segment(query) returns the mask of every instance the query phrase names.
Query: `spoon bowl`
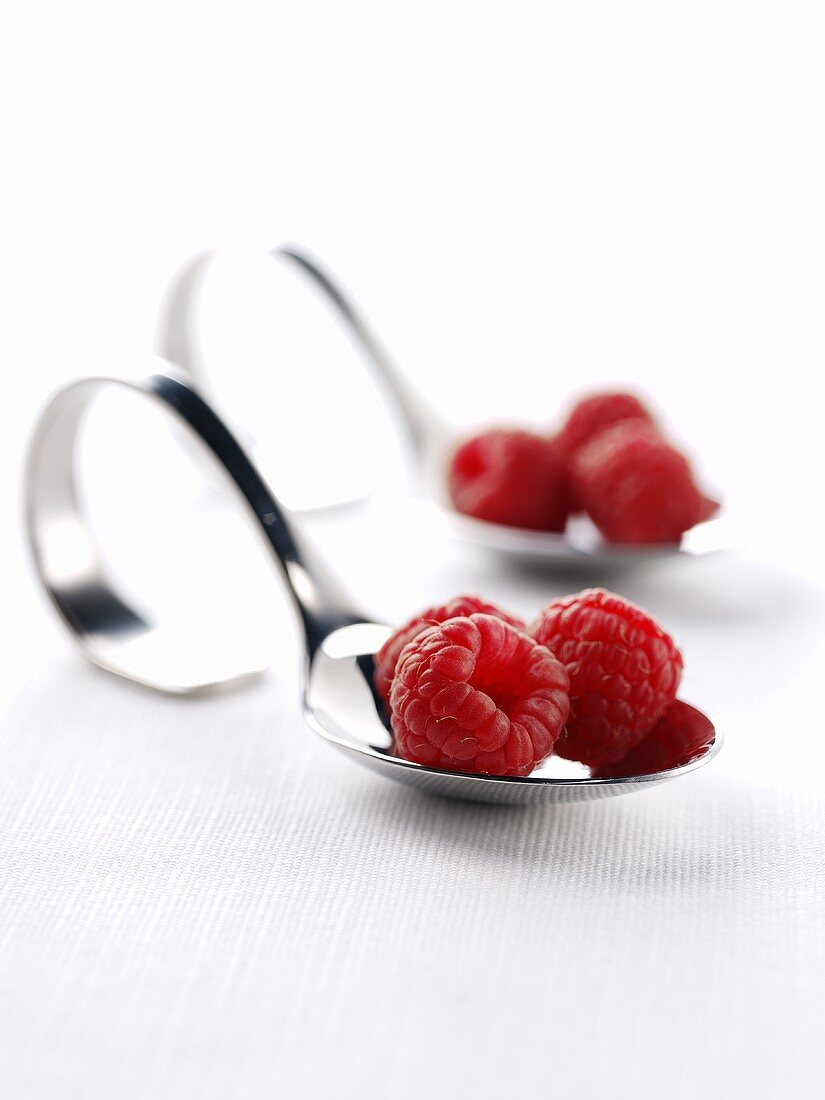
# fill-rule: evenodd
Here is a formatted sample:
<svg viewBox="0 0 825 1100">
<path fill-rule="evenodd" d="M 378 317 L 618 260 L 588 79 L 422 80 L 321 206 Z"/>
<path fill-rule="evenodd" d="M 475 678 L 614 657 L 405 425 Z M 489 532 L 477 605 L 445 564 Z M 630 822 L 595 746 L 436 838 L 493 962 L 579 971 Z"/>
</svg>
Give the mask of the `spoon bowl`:
<svg viewBox="0 0 825 1100">
<path fill-rule="evenodd" d="M 252 674 L 256 669 L 238 666 L 238 657 L 232 646 L 224 655 L 204 651 L 202 631 L 148 620 L 120 591 L 80 504 L 76 462 L 79 429 L 91 404 L 102 391 L 115 386 L 155 403 L 172 416 L 245 505 L 288 590 L 302 633 L 304 648 L 303 710 L 308 724 L 327 741 L 355 761 L 384 776 L 433 793 L 468 800 L 504 804 L 556 803 L 601 798 L 640 790 L 694 771 L 720 751 L 719 738 L 701 755 L 680 767 L 656 773 L 613 779 L 592 779 L 584 767 L 551 756 L 527 778 L 490 776 L 444 771 L 395 757 L 392 738 L 381 703 L 373 687 L 374 655 L 392 630 L 356 609 L 301 537 L 293 518 L 285 511 L 240 443 L 206 400 L 186 378 L 160 369 L 141 382 L 104 378 L 81 379 L 59 392 L 43 412 L 31 442 L 26 481 L 27 529 L 35 566 L 47 593 L 67 629 L 89 659 L 108 671 L 162 691 L 184 694 L 224 685 Z"/>
<path fill-rule="evenodd" d="M 508 805 L 572 802 L 604 798 L 649 788 L 693 771 L 709 761 L 721 749 L 720 735 L 704 753 L 678 768 L 629 778 L 592 778 L 587 768 L 552 755 L 527 777 L 503 777 L 444 771 L 393 756 L 393 741 L 382 716 L 381 705 L 372 688 L 372 657 L 391 631 L 376 623 L 361 623 L 332 632 L 309 662 L 304 699 L 304 712 L 309 725 L 328 742 L 348 754 L 351 759 L 384 776 L 431 793 L 468 801 Z"/>
</svg>

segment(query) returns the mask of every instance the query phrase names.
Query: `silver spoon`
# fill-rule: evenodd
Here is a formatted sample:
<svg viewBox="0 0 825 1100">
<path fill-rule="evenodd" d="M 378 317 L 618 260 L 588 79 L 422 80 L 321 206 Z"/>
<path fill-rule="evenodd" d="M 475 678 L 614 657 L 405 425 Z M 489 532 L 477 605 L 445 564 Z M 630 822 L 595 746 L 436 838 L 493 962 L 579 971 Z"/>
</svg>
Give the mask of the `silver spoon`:
<svg viewBox="0 0 825 1100">
<path fill-rule="evenodd" d="M 303 543 L 295 526 L 242 446 L 203 396 L 182 376 L 164 373 L 166 364 L 158 364 L 158 372 L 139 382 L 92 377 L 71 383 L 54 397 L 39 419 L 31 444 L 26 474 L 26 516 L 28 536 L 39 577 L 70 634 L 94 663 L 123 677 L 165 692 L 191 693 L 251 675 L 260 670 L 240 667 L 231 651 L 219 657 L 204 651 L 202 632 L 192 624 L 173 627 L 151 621 L 128 603 L 108 570 L 80 503 L 76 459 L 79 428 L 90 406 L 101 393 L 112 388 L 124 389 L 163 408 L 217 464 L 225 483 L 245 502 L 287 587 L 301 627 L 304 644 L 303 708 L 307 722 L 316 732 L 355 761 L 387 777 L 440 794 L 468 800 L 507 804 L 568 802 L 628 793 L 695 771 L 720 751 L 720 739 L 691 762 L 667 771 L 621 779 L 591 779 L 584 768 L 552 757 L 527 778 L 504 778 L 441 771 L 397 758 L 372 685 L 373 656 L 390 634 L 390 628 L 357 610 Z"/>
<path fill-rule="evenodd" d="M 293 266 L 315 286 L 342 321 L 344 329 L 367 364 L 372 369 L 403 426 L 415 460 L 419 481 L 424 491 L 447 520 L 453 535 L 465 543 L 525 560 L 574 568 L 614 568 L 717 551 L 731 546 L 727 517 L 722 516 L 701 525 L 685 535 L 680 546 L 622 546 L 606 543 L 586 517 L 572 517 L 564 534 L 526 530 L 475 519 L 455 511 L 446 489 L 446 469 L 455 436 L 441 418 L 407 382 L 385 346 L 338 280 L 316 259 L 297 245 L 279 245 L 268 254 Z M 181 270 L 169 288 L 161 312 L 158 339 L 158 353 L 185 371 L 190 378 L 202 384 L 205 371 L 197 353 L 192 309 L 195 292 L 216 253 L 202 252 Z"/>
</svg>

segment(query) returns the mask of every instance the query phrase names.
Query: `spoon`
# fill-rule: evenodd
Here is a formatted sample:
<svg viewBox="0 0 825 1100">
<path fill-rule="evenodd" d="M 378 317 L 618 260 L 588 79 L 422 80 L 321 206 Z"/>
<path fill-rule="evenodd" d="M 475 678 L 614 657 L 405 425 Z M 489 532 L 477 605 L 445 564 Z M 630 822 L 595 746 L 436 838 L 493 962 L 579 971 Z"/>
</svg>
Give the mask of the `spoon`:
<svg viewBox="0 0 825 1100">
<path fill-rule="evenodd" d="M 309 280 L 342 321 L 345 332 L 373 372 L 402 425 L 413 454 L 421 488 L 447 522 L 453 536 L 464 543 L 531 562 L 554 564 L 567 568 L 616 568 L 663 559 L 683 558 L 728 548 L 731 544 L 727 517 L 721 516 L 687 532 L 680 545 L 612 545 L 604 541 L 587 517 L 572 516 L 563 534 L 522 529 L 480 520 L 455 511 L 446 489 L 446 468 L 456 437 L 441 418 L 409 384 L 369 322 L 338 282 L 318 260 L 296 245 L 279 245 L 268 254 L 288 264 Z M 178 366 L 193 380 L 202 384 L 205 371 L 196 351 L 193 317 L 193 297 L 215 253 L 210 251 L 196 256 L 173 280 L 160 313 L 158 353 Z"/>
<path fill-rule="evenodd" d="M 102 392 L 116 388 L 146 399 L 167 412 L 220 470 L 225 484 L 245 503 L 285 583 L 300 624 L 303 641 L 303 711 L 309 726 L 349 758 L 391 779 L 438 794 L 474 801 L 519 805 L 577 801 L 630 793 L 694 771 L 720 751 L 720 737 L 699 757 L 670 770 L 627 778 L 591 779 L 584 767 L 552 757 L 526 778 L 452 773 L 394 757 L 391 738 L 372 685 L 373 657 L 392 630 L 355 608 L 302 540 L 293 519 L 281 505 L 238 440 L 191 381 L 159 364 L 156 372 L 140 382 L 111 378 L 89 378 L 76 381 L 57 393 L 40 417 L 31 442 L 26 478 L 26 524 L 34 562 L 47 593 L 70 633 L 91 661 L 112 673 L 165 692 L 190 693 L 232 682 L 261 670 L 239 666 L 237 654 L 205 652 L 202 631 L 192 623 L 172 625 L 154 622 L 130 605 L 108 570 L 80 504 L 76 459 L 79 429 L 90 406 Z"/>
</svg>

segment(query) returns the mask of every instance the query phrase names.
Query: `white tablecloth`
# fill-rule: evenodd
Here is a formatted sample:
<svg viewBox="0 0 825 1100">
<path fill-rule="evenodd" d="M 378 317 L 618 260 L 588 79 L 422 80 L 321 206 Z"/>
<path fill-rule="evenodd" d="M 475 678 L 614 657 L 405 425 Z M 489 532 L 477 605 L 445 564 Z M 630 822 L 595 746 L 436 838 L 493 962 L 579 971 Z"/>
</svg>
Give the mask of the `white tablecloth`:
<svg viewBox="0 0 825 1100">
<path fill-rule="evenodd" d="M 5 1100 L 257 1100 L 631 1097 L 635 1100 L 821 1100 L 825 1093 L 825 741 L 823 737 L 822 434 L 825 28 L 823 4 L 698 3 L 340 3 L 48 2 L 7 4 L 0 44 L 4 168 L 0 201 L 0 520 L 1 712 L 0 717 L 0 1099 Z M 207 381 L 223 407 L 273 459 L 275 488 L 286 495 L 307 476 L 318 499 L 386 473 L 398 448 L 374 388 L 315 299 L 263 253 L 285 239 L 313 248 L 358 298 L 411 384 L 456 429 L 494 419 L 551 428 L 576 390 L 618 385 L 640 389 L 728 506 L 751 516 L 750 552 L 614 577 L 563 578 L 521 571 L 458 550 L 401 509 L 381 536 L 360 512 L 317 525 L 335 566 L 368 608 L 395 621 L 433 600 L 474 590 L 529 616 L 550 596 L 602 580 L 649 609 L 672 631 L 687 657 L 683 695 L 710 713 L 727 742 L 717 761 L 675 784 L 613 801 L 528 811 L 437 802 L 359 769 L 312 734 L 299 715 L 295 633 L 282 600 L 267 603 L 272 675 L 246 690 L 193 700 L 163 698 L 105 677 L 71 651 L 25 573 L 17 523 L 24 444 L 38 407 L 53 388 L 82 373 L 116 373 L 151 348 L 160 296 L 173 270 L 196 251 L 217 246 L 224 253 L 194 310 Z M 125 521 L 142 576 L 169 559 L 171 593 L 214 548 L 209 537 L 187 558 L 153 518 L 142 528 Z M 123 505 L 140 492 L 154 443 L 142 430 L 96 465 Z M 213 562 L 202 602 L 232 611 L 235 552 Z"/>
<path fill-rule="evenodd" d="M 251 689 L 196 699 L 170 699 L 114 680 L 63 648 L 48 654 L 9 709 L 0 741 L 0 834 L 3 874 L 0 920 L 0 1059 L 4 1096 L 33 1100 L 117 1098 L 557 1096 L 820 1096 L 825 1085 L 821 1040 L 825 987 L 823 923 L 825 828 L 817 660 L 821 655 L 822 594 L 813 584 L 736 553 L 615 578 L 614 587 L 649 607 L 674 632 L 688 659 L 683 695 L 711 712 L 728 743 L 714 765 L 674 784 L 614 801 L 526 810 L 438 801 L 360 770 L 309 732 L 298 712 L 295 631 L 280 618 L 273 633 L 274 672 Z M 375 513 L 316 523 L 340 570 L 369 604 L 396 618 L 432 597 L 466 590 L 488 592 L 526 615 L 551 596 L 584 583 L 528 571 L 509 573 L 496 561 L 450 550 L 438 538 L 395 522 L 381 535 Z"/>
</svg>

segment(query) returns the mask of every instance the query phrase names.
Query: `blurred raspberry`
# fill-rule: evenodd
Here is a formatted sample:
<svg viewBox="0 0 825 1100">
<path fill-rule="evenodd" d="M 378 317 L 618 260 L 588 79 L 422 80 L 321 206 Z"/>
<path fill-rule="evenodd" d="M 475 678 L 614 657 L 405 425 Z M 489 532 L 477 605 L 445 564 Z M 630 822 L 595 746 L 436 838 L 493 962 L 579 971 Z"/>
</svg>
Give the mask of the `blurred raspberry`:
<svg viewBox="0 0 825 1100">
<path fill-rule="evenodd" d="M 648 423 L 634 420 L 620 423 L 608 429 L 576 453 L 572 461 L 571 478 L 576 496 L 605 539 L 614 543 L 635 544 L 678 543 L 683 533 L 712 514 L 719 505 L 702 495 L 695 482 L 689 462 Z"/>
<path fill-rule="evenodd" d="M 682 657 L 669 636 L 645 612 L 619 597 L 598 588 L 553 601 L 541 613 L 530 631 L 538 641 L 549 648 L 566 668 L 570 677 L 570 714 L 564 732 L 555 744 L 557 755 L 599 768 L 623 757 L 642 740 L 675 698 L 682 671 Z"/>
<path fill-rule="evenodd" d="M 656 773 L 677 767 L 688 762 L 701 753 L 715 741 L 715 727 L 701 711 L 677 699 L 637 746 L 619 760 L 596 771 L 594 775 L 599 778 L 619 778 Z"/>
<path fill-rule="evenodd" d="M 374 683 L 377 691 L 384 700 L 388 700 L 398 658 L 404 646 L 424 630 L 454 617 L 481 613 L 495 616 L 523 631 L 527 629 L 523 621 L 498 607 L 472 595 L 460 595 L 441 605 L 428 608 L 409 620 L 395 631 L 376 654 L 375 661 Z"/>
<path fill-rule="evenodd" d="M 496 617 L 483 614 L 454 618 L 421 632 L 401 651 L 390 695 L 392 724 L 399 756 L 436 768 L 491 775 L 526 776 L 550 753 L 566 719 L 569 705 L 567 672 L 549 650 L 533 641 L 528 635 Z"/>
<path fill-rule="evenodd" d="M 563 532 L 568 514 L 568 481 L 566 468 L 557 441 L 522 430 L 494 429 L 470 438 L 459 446 L 451 458 L 448 473 L 448 486 L 451 499 L 457 511 L 481 520 L 526 529 Z"/>
<path fill-rule="evenodd" d="M 571 411 L 559 435 L 559 442 L 566 456 L 571 457 L 583 446 L 617 423 L 631 419 L 638 419 L 653 423 L 652 415 L 642 402 L 632 394 L 623 392 L 607 392 L 594 394 L 579 401 Z"/>
</svg>

